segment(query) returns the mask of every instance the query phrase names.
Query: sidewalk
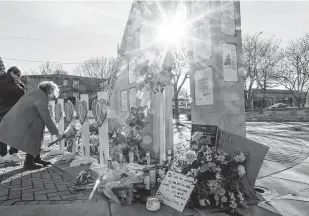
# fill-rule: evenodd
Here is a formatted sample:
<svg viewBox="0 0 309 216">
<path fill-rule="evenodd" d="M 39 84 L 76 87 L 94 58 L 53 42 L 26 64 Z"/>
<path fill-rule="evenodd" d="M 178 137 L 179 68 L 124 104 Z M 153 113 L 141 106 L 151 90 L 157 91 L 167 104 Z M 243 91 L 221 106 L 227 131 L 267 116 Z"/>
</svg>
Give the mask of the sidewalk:
<svg viewBox="0 0 309 216">
<path fill-rule="evenodd" d="M 102 195 L 95 193 L 93 200 L 89 201 L 88 198 L 91 191 L 74 191 L 75 178 L 81 170 L 85 169 L 87 166 L 70 168 L 68 163 L 58 163 L 53 166 L 36 171 L 30 171 L 24 172 L 21 165 L 5 164 L 0 165 L 0 211 L 14 216 L 25 215 L 39 216 L 43 215 L 66 216 L 69 214 L 76 215 L 112 215 L 123 216 L 121 215 L 142 216 L 150 214 L 156 216 L 167 215 L 206 216 L 225 216 L 229 214 L 217 212 L 215 209 L 200 209 L 198 210 L 186 209 L 182 214 L 167 206 L 163 205 L 160 211 L 153 213 L 146 210 L 145 205 L 137 203 L 127 206 L 121 206 L 114 203 L 108 203 Z M 257 206 L 250 206 L 250 209 L 238 209 L 239 215 L 258 216 L 276 216 L 280 215 L 293 216 L 308 216 L 309 208 L 309 160 L 307 157 L 309 147 L 308 142 L 303 140 L 301 145 L 296 143 L 298 147 L 288 146 L 284 141 L 278 142 L 274 142 L 274 138 L 263 139 L 265 145 L 271 145 L 271 152 L 276 154 L 268 155 L 268 160 L 265 160 L 261 169 L 256 185 L 265 189 L 265 193 L 260 194 L 266 199 Z M 286 163 L 282 160 L 277 159 L 279 149 L 277 145 L 285 146 L 286 149 L 301 149 L 297 155 L 295 153 L 288 157 L 288 151 L 280 154 L 285 155 Z M 186 129 L 179 131 L 175 130 L 176 142 L 181 140 L 181 137 L 189 136 L 190 129 L 185 127 Z M 261 134 L 261 137 L 266 137 Z M 284 131 L 281 133 L 288 133 Z"/>
</svg>

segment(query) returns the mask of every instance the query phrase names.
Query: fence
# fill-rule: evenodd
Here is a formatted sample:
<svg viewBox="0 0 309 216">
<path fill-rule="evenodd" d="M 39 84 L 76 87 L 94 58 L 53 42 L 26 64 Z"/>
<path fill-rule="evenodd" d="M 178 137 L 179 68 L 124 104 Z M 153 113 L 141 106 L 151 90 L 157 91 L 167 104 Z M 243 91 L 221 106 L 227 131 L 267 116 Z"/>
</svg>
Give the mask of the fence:
<svg viewBox="0 0 309 216">
<path fill-rule="evenodd" d="M 247 123 L 248 122 L 309 122 L 309 108 L 287 108 L 273 109 L 267 108 L 269 109 L 264 109 L 246 110 L 245 115 Z"/>
</svg>

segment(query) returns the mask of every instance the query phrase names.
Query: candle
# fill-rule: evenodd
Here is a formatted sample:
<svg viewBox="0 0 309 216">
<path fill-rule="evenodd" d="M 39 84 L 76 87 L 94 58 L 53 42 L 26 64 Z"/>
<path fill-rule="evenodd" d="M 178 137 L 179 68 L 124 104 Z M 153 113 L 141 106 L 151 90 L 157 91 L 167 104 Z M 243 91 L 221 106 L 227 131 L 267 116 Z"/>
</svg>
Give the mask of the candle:
<svg viewBox="0 0 309 216">
<path fill-rule="evenodd" d="M 108 159 L 108 171 L 111 170 L 112 170 L 112 161 L 109 157 Z"/>
<path fill-rule="evenodd" d="M 150 178 L 149 174 L 146 174 L 144 178 L 145 189 L 148 190 L 150 190 Z"/>
<path fill-rule="evenodd" d="M 155 187 L 156 181 L 156 170 L 155 169 L 151 169 L 149 172 L 150 177 L 150 181 L 151 187 Z"/>
<path fill-rule="evenodd" d="M 130 163 L 134 163 L 134 155 L 133 151 L 129 151 L 129 159 Z"/>
<path fill-rule="evenodd" d="M 122 164 L 123 162 L 123 153 L 121 151 L 119 154 L 119 163 Z"/>
<path fill-rule="evenodd" d="M 146 152 L 146 155 L 147 165 L 150 165 L 150 152 L 148 152 L 150 151 Z"/>
</svg>

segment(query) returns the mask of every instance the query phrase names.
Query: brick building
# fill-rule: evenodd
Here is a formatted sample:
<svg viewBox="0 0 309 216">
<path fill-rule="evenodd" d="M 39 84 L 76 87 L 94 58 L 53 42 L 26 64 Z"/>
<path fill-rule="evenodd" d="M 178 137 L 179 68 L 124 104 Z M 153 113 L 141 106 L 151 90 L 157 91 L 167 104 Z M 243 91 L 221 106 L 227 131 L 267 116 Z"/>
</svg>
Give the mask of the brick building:
<svg viewBox="0 0 309 216">
<path fill-rule="evenodd" d="M 73 75 L 59 74 L 53 74 L 49 75 L 26 75 L 21 78 L 25 84 L 26 89 L 29 90 L 37 87 L 40 82 L 46 80 L 55 82 L 59 86 L 60 90 L 60 98 L 64 98 L 65 102 L 70 99 L 75 105 L 76 98 L 77 100 L 81 94 L 89 94 L 89 103 L 91 104 L 92 100 L 96 97 L 96 92 L 106 89 L 107 84 L 108 80 L 104 79 L 88 77 L 77 76 Z"/>
<path fill-rule="evenodd" d="M 262 108 L 263 104 L 263 98 L 265 98 L 265 106 L 266 108 L 274 104 L 279 103 L 285 103 L 292 107 L 293 106 L 296 104 L 294 97 L 290 90 L 284 89 L 266 89 L 265 93 L 265 97 L 263 97 L 264 95 L 263 91 L 259 89 L 255 89 L 256 93 L 252 101 L 251 102 L 251 106 L 250 106 L 246 108 L 251 109 Z M 245 96 L 246 98 L 246 93 Z"/>
</svg>

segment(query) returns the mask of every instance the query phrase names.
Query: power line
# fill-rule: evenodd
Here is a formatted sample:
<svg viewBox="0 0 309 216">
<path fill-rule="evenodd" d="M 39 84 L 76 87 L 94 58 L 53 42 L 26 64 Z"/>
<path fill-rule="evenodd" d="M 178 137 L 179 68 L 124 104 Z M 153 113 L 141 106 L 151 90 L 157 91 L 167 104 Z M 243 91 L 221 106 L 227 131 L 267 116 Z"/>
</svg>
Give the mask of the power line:
<svg viewBox="0 0 309 216">
<path fill-rule="evenodd" d="M 78 64 L 82 64 L 84 63 L 69 62 L 61 62 L 49 61 L 33 60 L 17 59 L 7 58 L 1 57 L 2 59 L 7 60 L 19 61 L 28 62 L 44 63 L 48 63 L 46 62 L 53 64 L 76 64 L 74 65 Z"/>
<path fill-rule="evenodd" d="M 0 35 L 0 38 L 6 38 L 13 39 L 28 40 L 41 40 L 39 39 L 25 37 L 21 37 L 9 36 L 4 36 Z"/>
</svg>

